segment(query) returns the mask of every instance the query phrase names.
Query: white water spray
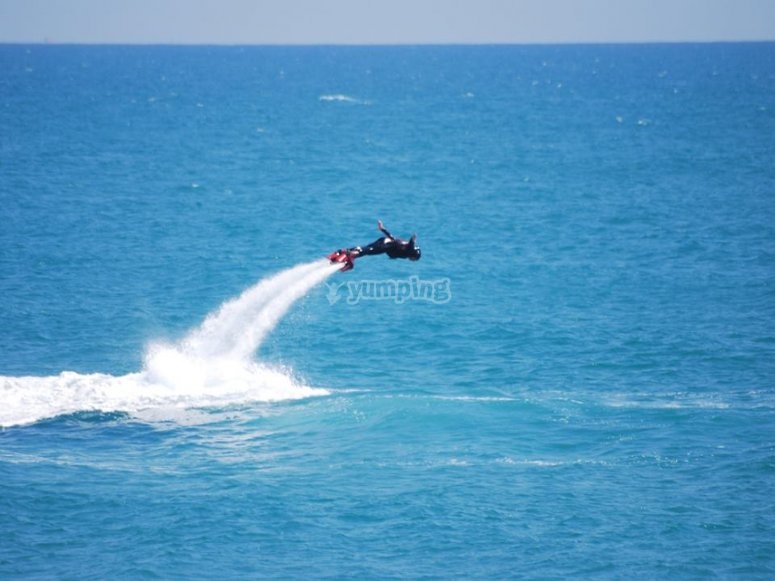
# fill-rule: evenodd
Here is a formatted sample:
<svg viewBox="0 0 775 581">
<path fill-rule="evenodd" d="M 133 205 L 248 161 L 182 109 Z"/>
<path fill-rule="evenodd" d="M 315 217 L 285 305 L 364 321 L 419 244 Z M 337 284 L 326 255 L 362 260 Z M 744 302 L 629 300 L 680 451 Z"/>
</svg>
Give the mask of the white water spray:
<svg viewBox="0 0 775 581">
<path fill-rule="evenodd" d="M 189 334 L 181 343 L 182 348 L 193 355 L 204 357 L 226 357 L 244 360 L 256 352 L 266 336 L 276 325 L 293 303 L 334 272 L 342 265 L 330 265 L 326 259 L 297 266 L 264 280 L 247 290 L 239 297 L 223 304 L 218 311 L 208 316 L 202 325 Z"/>
<path fill-rule="evenodd" d="M 268 333 L 272 330 L 294 302 L 338 269 L 336 265 L 331 265 L 325 259 L 297 266 L 263 280 L 247 290 L 238 297 L 225 303 L 176 345 L 155 344 L 149 347 L 145 360 L 145 375 L 153 383 L 165 385 L 176 391 L 189 393 L 208 394 L 212 397 L 234 399 L 242 393 L 242 399 L 252 399 L 244 390 L 258 384 L 272 383 L 272 390 L 265 390 L 261 398 L 288 399 L 295 386 L 287 375 L 268 368 L 255 361 L 253 357 Z"/>
<path fill-rule="evenodd" d="M 70 372 L 48 377 L 0 377 L 0 400 L 4 401 L 0 414 L 0 426 L 18 425 L 63 414 L 92 410 L 105 412 L 120 411 L 136 414 L 156 410 L 152 415 L 158 418 L 158 410 L 219 406 L 257 401 L 268 402 L 327 394 L 325 390 L 298 385 L 286 372 L 266 366 L 255 359 L 255 354 L 266 337 L 296 301 L 340 268 L 324 259 L 293 267 L 261 281 L 234 299 L 226 302 L 180 342 L 173 344 L 156 343 L 148 347 L 143 371 L 118 377 L 104 374 L 84 375 Z"/>
</svg>

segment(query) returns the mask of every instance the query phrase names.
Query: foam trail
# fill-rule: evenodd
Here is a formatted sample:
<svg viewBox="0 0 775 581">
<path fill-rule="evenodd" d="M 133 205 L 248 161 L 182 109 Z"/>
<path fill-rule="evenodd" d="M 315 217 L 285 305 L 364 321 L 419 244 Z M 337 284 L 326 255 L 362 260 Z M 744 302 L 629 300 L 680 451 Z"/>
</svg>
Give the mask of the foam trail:
<svg viewBox="0 0 775 581">
<path fill-rule="evenodd" d="M 261 281 L 234 299 L 227 302 L 177 344 L 153 344 L 148 347 L 143 371 L 120 376 L 101 374 L 80 374 L 66 371 L 56 376 L 40 377 L 0 377 L 0 427 L 30 423 L 46 418 L 83 411 L 124 412 L 143 415 L 152 410 L 151 416 L 157 418 L 172 410 L 174 419 L 179 419 L 181 409 L 209 407 L 260 401 L 265 402 L 285 400 L 327 394 L 325 390 L 299 385 L 287 372 L 266 366 L 253 357 L 267 335 L 295 302 L 341 266 L 319 260 L 288 269 Z"/>
</svg>

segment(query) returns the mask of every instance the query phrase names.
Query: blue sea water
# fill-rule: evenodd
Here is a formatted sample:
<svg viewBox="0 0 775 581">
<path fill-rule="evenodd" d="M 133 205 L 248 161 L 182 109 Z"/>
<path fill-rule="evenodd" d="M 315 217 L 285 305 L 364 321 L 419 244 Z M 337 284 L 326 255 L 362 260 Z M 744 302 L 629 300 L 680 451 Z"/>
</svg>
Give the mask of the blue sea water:
<svg viewBox="0 0 775 581">
<path fill-rule="evenodd" d="M 222 47 L 0 46 L 0 578 L 6 579 L 627 579 L 772 579 L 775 566 L 775 44 L 447 47 Z M 319 260 L 334 249 L 373 241 L 378 217 L 399 237 L 416 232 L 424 255 L 419 263 L 364 256 L 348 274 Z"/>
</svg>

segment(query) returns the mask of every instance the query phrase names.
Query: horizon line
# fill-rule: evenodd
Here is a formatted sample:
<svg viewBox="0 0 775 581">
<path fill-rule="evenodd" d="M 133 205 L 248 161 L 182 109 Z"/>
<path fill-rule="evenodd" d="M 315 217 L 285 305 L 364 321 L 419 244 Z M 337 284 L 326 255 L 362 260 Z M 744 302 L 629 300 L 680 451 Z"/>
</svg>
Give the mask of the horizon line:
<svg viewBox="0 0 775 581">
<path fill-rule="evenodd" d="M 520 46 L 603 46 L 626 45 L 733 44 L 775 44 L 775 39 L 749 39 L 663 40 L 569 40 L 513 42 L 509 41 L 448 41 L 436 42 L 432 41 L 406 42 L 280 42 L 222 42 L 218 41 L 208 42 L 178 41 L 109 41 L 67 40 L 63 41 L 39 40 L 0 40 L 0 46 L 101 46 L 176 47 L 310 47 L 351 47 L 355 48 L 376 47 L 463 47 Z"/>
</svg>

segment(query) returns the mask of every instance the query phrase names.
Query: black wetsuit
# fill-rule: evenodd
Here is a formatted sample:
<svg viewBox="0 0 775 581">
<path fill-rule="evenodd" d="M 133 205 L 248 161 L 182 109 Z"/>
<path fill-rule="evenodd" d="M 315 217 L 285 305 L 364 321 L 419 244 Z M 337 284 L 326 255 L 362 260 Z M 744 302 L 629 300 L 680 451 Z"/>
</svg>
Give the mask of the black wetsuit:
<svg viewBox="0 0 775 581">
<path fill-rule="evenodd" d="M 359 256 L 366 255 L 370 255 L 387 254 L 391 259 L 400 258 L 413 258 L 417 256 L 417 252 L 415 244 L 414 237 L 408 241 L 394 238 L 385 228 L 380 228 L 385 236 L 376 240 L 370 244 L 364 247 L 357 247 L 350 249 Z"/>
</svg>

